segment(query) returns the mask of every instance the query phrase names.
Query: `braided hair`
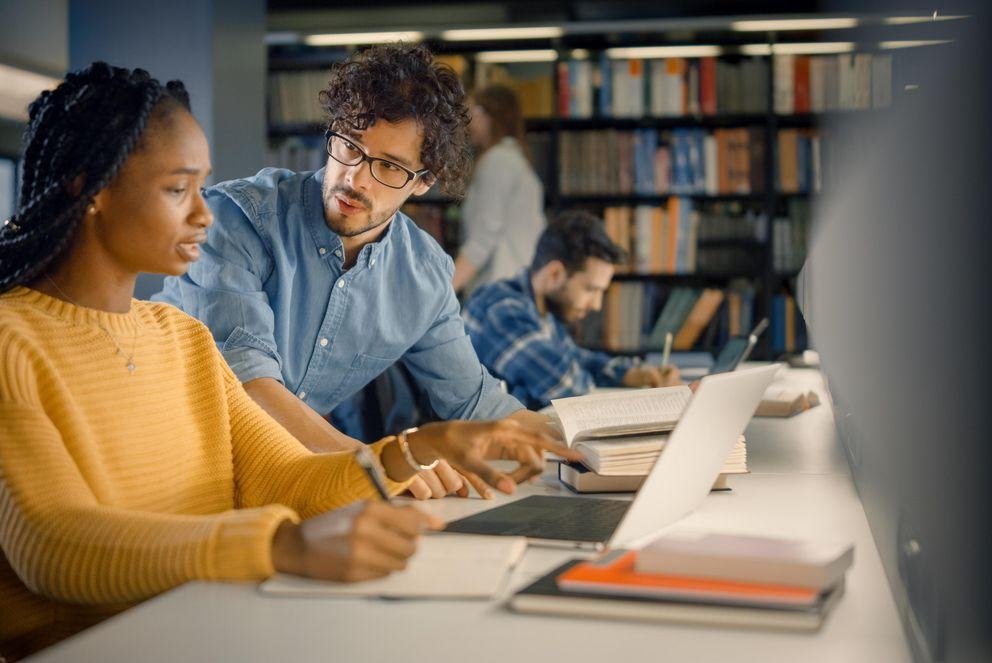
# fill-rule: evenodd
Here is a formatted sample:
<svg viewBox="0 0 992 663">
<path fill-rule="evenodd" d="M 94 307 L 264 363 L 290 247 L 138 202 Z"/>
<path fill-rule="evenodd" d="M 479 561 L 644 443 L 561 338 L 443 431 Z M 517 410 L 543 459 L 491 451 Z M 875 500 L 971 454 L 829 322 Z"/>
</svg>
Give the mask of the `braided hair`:
<svg viewBox="0 0 992 663">
<path fill-rule="evenodd" d="M 153 115 L 169 114 L 179 108 L 190 110 L 189 96 L 180 80 L 163 85 L 144 70 L 113 67 L 103 62 L 95 62 L 84 69 L 70 73 L 56 89 L 44 92 L 30 104 L 28 124 L 24 134 L 21 168 L 22 181 L 16 214 L 0 226 L 0 293 L 32 280 L 43 273 L 58 260 L 70 245 L 93 197 L 111 183 L 130 154 L 141 147 L 140 138 Z"/>
</svg>

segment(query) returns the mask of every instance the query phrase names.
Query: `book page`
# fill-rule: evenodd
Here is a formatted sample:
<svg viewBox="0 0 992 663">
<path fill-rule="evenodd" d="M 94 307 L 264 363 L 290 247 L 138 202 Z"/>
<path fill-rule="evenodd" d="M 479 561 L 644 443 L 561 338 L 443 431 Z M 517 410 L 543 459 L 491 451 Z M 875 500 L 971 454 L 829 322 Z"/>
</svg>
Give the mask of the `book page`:
<svg viewBox="0 0 992 663">
<path fill-rule="evenodd" d="M 693 393 L 685 386 L 648 389 L 633 389 L 602 394 L 595 393 L 584 396 L 553 400 L 552 404 L 560 420 L 566 441 L 570 446 L 575 439 L 664 431 L 673 429 Z"/>
<path fill-rule="evenodd" d="M 286 574 L 277 574 L 260 585 L 262 593 L 285 596 L 410 598 L 489 599 L 495 597 L 503 585 L 508 571 L 519 561 L 526 547 L 526 540 L 521 537 L 498 537 L 477 535 L 436 533 L 425 535 L 420 539 L 417 552 L 410 558 L 407 568 L 384 578 L 353 583 L 323 581 Z"/>
</svg>

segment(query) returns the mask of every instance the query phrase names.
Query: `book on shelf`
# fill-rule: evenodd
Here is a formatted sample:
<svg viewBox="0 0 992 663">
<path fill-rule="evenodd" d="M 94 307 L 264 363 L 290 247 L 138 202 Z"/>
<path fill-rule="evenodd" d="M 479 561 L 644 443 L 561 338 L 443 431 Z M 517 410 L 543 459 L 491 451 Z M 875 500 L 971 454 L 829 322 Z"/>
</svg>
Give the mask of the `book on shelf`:
<svg viewBox="0 0 992 663">
<path fill-rule="evenodd" d="M 641 573 L 667 574 L 734 581 L 790 585 L 825 590 L 839 583 L 853 562 L 854 549 L 852 544 L 827 543 L 775 537 L 720 533 L 683 529 L 678 529 L 667 533 L 640 549 L 634 568 Z"/>
<path fill-rule="evenodd" d="M 589 315 L 577 328 L 575 338 L 579 344 L 589 347 L 600 347 L 614 351 L 639 351 L 661 349 L 667 332 L 681 338 L 676 345 L 677 349 L 688 350 L 699 344 L 706 348 L 721 344 L 732 334 L 751 329 L 756 296 L 754 286 L 745 279 L 734 279 L 723 289 L 712 288 L 697 316 L 690 321 L 690 315 L 706 289 L 687 286 L 668 287 L 653 281 L 620 281 L 612 283 L 605 296 L 601 312 Z"/>
<path fill-rule="evenodd" d="M 851 53 L 817 56 L 782 54 L 773 57 L 774 83 L 774 109 L 777 114 L 783 115 L 807 113 L 818 113 L 841 110 L 864 110 L 872 108 L 886 108 L 892 104 L 892 56 L 887 54 Z"/>
<path fill-rule="evenodd" d="M 611 59 L 604 51 L 597 61 L 573 59 L 557 63 L 558 95 L 556 107 L 561 118 L 586 118 L 594 116 L 621 118 L 709 116 L 720 114 L 759 114 L 767 111 L 765 94 L 768 78 L 767 65 L 761 57 L 748 58 L 735 62 L 714 58 Z"/>
<path fill-rule="evenodd" d="M 559 132 L 558 155 L 558 190 L 564 196 L 617 196 L 692 195 L 701 196 L 740 195 L 745 196 L 763 193 L 765 189 L 765 146 L 764 129 L 759 127 L 719 128 L 712 130 L 680 127 L 666 130 L 656 128 L 568 130 Z M 782 193 L 805 193 L 813 191 L 817 179 L 812 175 L 821 171 L 818 130 L 785 128 L 778 131 L 775 149 L 779 156 L 776 185 Z"/>
<path fill-rule="evenodd" d="M 674 338 L 673 349 L 683 351 L 690 350 L 695 344 L 699 337 L 716 315 L 718 310 L 724 299 L 724 292 L 716 288 L 707 288 L 702 291 L 690 310 Z"/>
<path fill-rule="evenodd" d="M 648 433 L 666 432 L 673 429 L 692 394 L 687 386 L 678 386 L 604 392 L 594 392 L 586 395 L 552 400 L 552 406 L 560 424 L 566 443 L 572 445 L 578 441 Z"/>
<path fill-rule="evenodd" d="M 791 353 L 805 349 L 807 341 L 804 322 L 792 294 L 778 294 L 773 297 L 770 324 L 772 351 L 779 353 Z"/>
<path fill-rule="evenodd" d="M 801 608 L 815 605 L 821 597 L 821 588 L 811 586 L 718 578 L 680 573 L 645 572 L 638 561 L 643 553 L 635 550 L 618 550 L 603 557 L 577 564 L 557 577 L 557 584 L 561 590 L 600 594 L 639 596 L 649 598 L 782 609 Z"/>
<path fill-rule="evenodd" d="M 843 583 L 822 594 L 813 605 L 782 609 L 715 602 L 691 601 L 631 595 L 627 593 L 608 594 L 565 590 L 558 586 L 558 578 L 576 565 L 586 561 L 578 559 L 565 563 L 511 596 L 507 603 L 509 608 L 519 613 L 558 615 L 580 617 L 692 624 L 704 624 L 737 628 L 758 628 L 805 631 L 815 631 L 821 627 L 827 615 L 843 594 Z"/>
</svg>

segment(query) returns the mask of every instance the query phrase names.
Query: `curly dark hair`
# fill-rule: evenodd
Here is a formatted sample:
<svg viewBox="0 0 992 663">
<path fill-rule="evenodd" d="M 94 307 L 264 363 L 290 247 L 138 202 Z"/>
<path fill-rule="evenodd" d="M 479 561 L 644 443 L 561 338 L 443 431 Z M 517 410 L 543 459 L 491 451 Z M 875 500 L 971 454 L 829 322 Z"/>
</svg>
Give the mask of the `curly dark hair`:
<svg viewBox="0 0 992 663">
<path fill-rule="evenodd" d="M 437 62 L 425 46 L 397 43 L 371 47 L 334 66 L 327 88 L 320 92 L 320 101 L 328 115 L 328 129 L 339 132 L 362 131 L 380 119 L 391 123 L 413 118 L 422 129 L 424 138 L 420 156 L 424 166 L 439 183 L 446 194 L 458 197 L 463 194 L 471 169 L 471 152 L 468 135 L 470 116 L 465 91 L 456 73 L 447 65 Z"/>
<path fill-rule="evenodd" d="M 561 261 L 569 274 L 583 270 L 587 258 L 595 258 L 616 265 L 626 261 L 628 255 L 620 246 L 616 245 L 606 232 L 605 223 L 602 219 L 586 211 L 580 210 L 565 210 L 550 223 L 539 238 L 531 268 L 535 271 L 540 269 L 553 260 Z"/>
<path fill-rule="evenodd" d="M 70 244 L 92 198 L 112 181 L 129 155 L 142 147 L 141 136 L 152 117 L 166 118 L 177 109 L 191 109 L 188 94 L 180 81 L 171 81 L 164 86 L 142 69 L 130 70 L 96 62 L 86 68 L 69 74 L 55 90 L 42 92 L 29 106 L 29 119 L 23 138 L 22 163 L 22 181 L 16 214 L 0 226 L 0 294 L 17 285 L 30 282 L 60 258 Z"/>
</svg>

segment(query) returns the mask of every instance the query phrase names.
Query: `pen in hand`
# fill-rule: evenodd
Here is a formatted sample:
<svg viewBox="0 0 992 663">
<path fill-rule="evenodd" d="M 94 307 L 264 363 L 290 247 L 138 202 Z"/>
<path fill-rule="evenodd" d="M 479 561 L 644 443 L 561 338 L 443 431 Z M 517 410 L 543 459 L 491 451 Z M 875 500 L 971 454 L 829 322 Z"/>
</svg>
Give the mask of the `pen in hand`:
<svg viewBox="0 0 992 663">
<path fill-rule="evenodd" d="M 673 334 L 670 332 L 666 332 L 660 365 L 660 368 L 664 371 L 668 365 L 670 360 L 671 348 L 672 350 Z"/>
<path fill-rule="evenodd" d="M 386 488 L 385 482 L 379 469 L 375 461 L 374 456 L 368 448 L 363 446 L 356 451 L 356 460 L 367 476 L 382 500 L 387 503 L 393 503 Z"/>
</svg>

